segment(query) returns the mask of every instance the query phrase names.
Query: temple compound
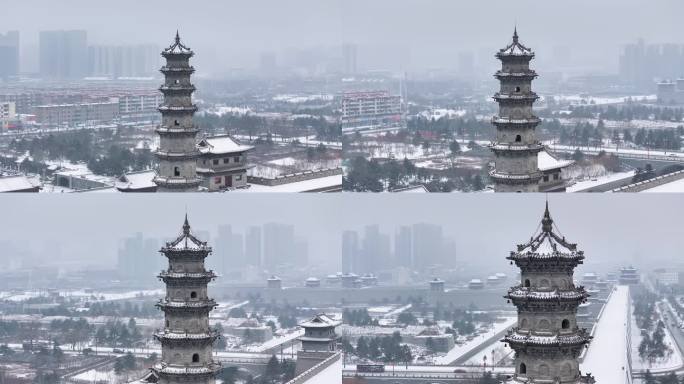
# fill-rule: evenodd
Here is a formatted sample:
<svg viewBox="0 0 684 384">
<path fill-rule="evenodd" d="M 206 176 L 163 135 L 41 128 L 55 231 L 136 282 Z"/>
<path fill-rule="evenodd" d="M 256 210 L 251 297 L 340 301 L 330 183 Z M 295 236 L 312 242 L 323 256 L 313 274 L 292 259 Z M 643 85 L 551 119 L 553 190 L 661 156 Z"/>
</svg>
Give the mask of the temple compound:
<svg viewBox="0 0 684 384">
<path fill-rule="evenodd" d="M 518 315 L 517 325 L 509 331 L 502 341 L 508 344 L 515 352 L 515 374 L 504 382 L 516 383 L 593 384 L 596 380 L 590 375 L 582 375 L 579 368 L 579 355 L 591 339 L 586 330 L 578 327 L 576 317 L 578 306 L 586 301 L 589 295 L 582 286 L 575 286 L 573 280 L 574 269 L 584 261 L 584 252 L 577 249 L 577 245 L 566 241 L 565 237 L 554 232 L 554 225 L 547 204 L 541 223 L 541 231 L 534 235 L 528 242 L 518 245 L 516 251 L 512 251 L 507 258 L 521 270 L 521 284 L 511 288 L 505 297 L 517 307 Z"/>
</svg>

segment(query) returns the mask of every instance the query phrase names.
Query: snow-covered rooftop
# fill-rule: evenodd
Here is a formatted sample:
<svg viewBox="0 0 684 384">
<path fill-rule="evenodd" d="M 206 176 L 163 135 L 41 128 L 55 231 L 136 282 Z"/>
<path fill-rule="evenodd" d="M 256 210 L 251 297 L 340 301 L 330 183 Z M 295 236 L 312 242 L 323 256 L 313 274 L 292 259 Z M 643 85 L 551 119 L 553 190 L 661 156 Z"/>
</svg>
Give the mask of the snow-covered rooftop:
<svg viewBox="0 0 684 384">
<path fill-rule="evenodd" d="M 272 186 L 265 185 L 251 184 L 249 188 L 235 190 L 234 192 L 308 192 L 321 190 L 334 189 L 338 186 L 341 190 L 342 182 L 342 174 L 338 175 L 317 178 L 296 182 L 288 183 Z"/>
<path fill-rule="evenodd" d="M 219 136 L 216 136 L 204 138 L 198 145 L 200 153 L 205 154 L 224 154 L 244 152 L 253 149 L 253 146 L 244 145 L 240 143 L 235 139 L 228 135 L 223 135 Z"/>
<path fill-rule="evenodd" d="M 115 186 L 119 189 L 138 189 L 153 188 L 157 186 L 153 181 L 156 174 L 154 170 L 148 170 L 146 171 L 134 172 L 123 174 L 117 181 Z"/>
<path fill-rule="evenodd" d="M 321 328 L 336 327 L 342 323 L 338 320 L 334 319 L 325 314 L 318 314 L 311 319 L 300 323 L 300 326 L 306 328 Z"/>
<path fill-rule="evenodd" d="M 12 175 L 10 176 L 0 176 L 0 193 L 5 192 L 11 192 L 22 191 L 32 189 L 37 187 L 36 180 L 31 179 L 24 175 Z"/>
<path fill-rule="evenodd" d="M 555 169 L 560 169 L 571 165 L 575 162 L 571 160 L 560 160 L 556 158 L 545 150 L 538 153 L 538 169 L 541 171 L 545 171 Z"/>
</svg>

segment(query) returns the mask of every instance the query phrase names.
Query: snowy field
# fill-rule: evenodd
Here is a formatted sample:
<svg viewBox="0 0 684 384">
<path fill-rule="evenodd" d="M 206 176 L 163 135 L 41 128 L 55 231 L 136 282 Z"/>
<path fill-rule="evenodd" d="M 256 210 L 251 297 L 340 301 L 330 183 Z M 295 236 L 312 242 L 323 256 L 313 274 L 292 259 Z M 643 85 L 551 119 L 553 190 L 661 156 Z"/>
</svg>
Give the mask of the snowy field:
<svg viewBox="0 0 684 384">
<path fill-rule="evenodd" d="M 496 335 L 514 325 L 517 321 L 517 317 L 508 317 L 502 322 L 494 323 L 493 327 L 486 332 L 461 345 L 458 345 L 451 349 L 446 355 L 438 356 L 433 359 L 433 363 L 437 365 L 449 365 L 466 353 L 471 351 Z"/>
<path fill-rule="evenodd" d="M 552 141 L 548 141 L 543 143 L 548 146 L 551 151 L 557 151 L 571 153 L 578 149 L 586 154 L 597 154 L 601 151 L 608 153 L 614 153 L 617 155 L 624 154 L 633 155 L 646 158 L 659 158 L 663 157 L 668 158 L 672 158 L 672 161 L 684 160 L 684 152 L 675 151 L 655 150 L 619 147 L 613 146 L 603 146 L 599 147 L 589 146 L 590 147 L 579 146 L 563 145 L 557 144 Z"/>
<path fill-rule="evenodd" d="M 446 170 L 452 168 L 457 168 L 462 169 L 466 168 L 473 169 L 482 169 L 484 164 L 482 159 L 471 157 L 459 156 L 453 158 L 453 167 L 451 158 L 443 158 L 420 161 L 414 163 L 415 167 L 437 170 Z"/>
<path fill-rule="evenodd" d="M 392 143 L 372 141 L 365 141 L 362 145 L 358 145 L 357 148 L 368 151 L 371 158 L 393 158 L 399 160 L 407 159 L 412 160 L 418 160 L 434 158 L 443 158 L 448 157 L 451 153 L 447 145 L 433 145 L 426 149 L 419 145 L 415 145 L 407 143 Z M 468 147 L 462 144 L 460 147 L 462 154 L 471 150 Z"/>
<path fill-rule="evenodd" d="M 557 95 L 552 98 L 557 102 L 566 102 L 575 105 L 601 105 L 625 103 L 630 100 L 637 102 L 652 102 L 657 101 L 657 95 L 642 95 L 618 97 L 600 97 L 585 95 L 573 94 L 575 95 Z"/>
<path fill-rule="evenodd" d="M 620 285 L 616 287 L 608 302 L 606 303 L 600 318 L 594 329 L 594 338 L 589 346 L 581 367 L 582 373 L 591 373 L 595 378 L 597 383 L 625 384 L 629 382 L 626 373 L 629 369 L 627 358 L 627 344 L 628 331 L 627 327 L 629 299 L 629 287 Z"/>
<path fill-rule="evenodd" d="M 281 94 L 273 97 L 272 100 L 276 101 L 280 101 L 294 104 L 310 102 L 315 101 L 330 101 L 334 99 L 334 95 L 330 94 L 318 94 L 308 95 L 286 94 Z"/>
<path fill-rule="evenodd" d="M 333 159 L 310 162 L 304 159 L 297 159 L 290 157 L 283 158 L 272 160 L 264 164 L 258 164 L 248 170 L 247 173 L 249 176 L 266 178 L 271 179 L 284 175 L 300 172 L 339 168 L 341 165 L 341 159 Z"/>
<path fill-rule="evenodd" d="M 249 107 L 225 106 L 217 106 L 206 110 L 206 113 L 213 114 L 218 116 L 231 115 L 238 115 L 240 116 L 250 114 L 253 112 Z"/>
<path fill-rule="evenodd" d="M 92 299 L 93 296 L 97 302 L 97 300 L 106 301 L 129 299 L 146 296 L 163 296 L 165 292 L 161 289 L 154 290 L 141 290 L 118 292 L 110 292 L 98 291 L 86 292 L 85 290 L 63 291 L 58 292 L 61 297 Z M 0 294 L 0 300 L 4 300 L 18 302 L 42 296 L 48 296 L 48 292 L 44 291 L 28 291 L 19 293 L 6 291 L 2 291 Z"/>
</svg>

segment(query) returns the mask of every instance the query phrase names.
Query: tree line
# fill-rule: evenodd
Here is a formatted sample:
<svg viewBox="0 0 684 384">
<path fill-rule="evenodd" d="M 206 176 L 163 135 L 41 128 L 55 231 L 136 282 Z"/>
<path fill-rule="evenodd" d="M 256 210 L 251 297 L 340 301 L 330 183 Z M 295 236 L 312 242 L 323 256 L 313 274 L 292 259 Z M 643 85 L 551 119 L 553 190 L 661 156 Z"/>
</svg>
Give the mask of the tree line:
<svg viewBox="0 0 684 384">
<path fill-rule="evenodd" d="M 390 336 L 380 336 L 370 337 L 362 336 L 358 339 L 355 348 L 348 339 L 342 338 L 342 347 L 345 353 L 351 354 L 363 359 L 369 359 L 374 361 L 391 362 L 403 362 L 408 364 L 413 361 L 413 356 L 410 348 L 407 344 L 402 344 L 402 338 L 399 332 L 395 332 Z"/>
</svg>

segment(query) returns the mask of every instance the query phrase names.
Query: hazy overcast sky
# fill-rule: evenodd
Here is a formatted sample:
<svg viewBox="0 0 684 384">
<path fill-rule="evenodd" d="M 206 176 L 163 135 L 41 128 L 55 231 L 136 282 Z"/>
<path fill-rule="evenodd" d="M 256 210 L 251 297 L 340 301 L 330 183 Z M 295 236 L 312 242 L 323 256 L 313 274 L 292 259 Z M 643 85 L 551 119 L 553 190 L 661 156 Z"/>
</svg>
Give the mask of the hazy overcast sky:
<svg viewBox="0 0 684 384">
<path fill-rule="evenodd" d="M 247 225 L 259 225 L 273 221 L 294 224 L 296 233 L 310 242 L 310 259 L 322 265 L 337 267 L 340 262 L 341 232 L 346 229 L 362 230 L 366 224 L 379 224 L 383 232 L 393 235 L 398 225 L 425 222 L 443 225 L 445 234 L 456 241 L 456 258 L 461 262 L 490 267 L 500 265 L 503 271 L 507 267 L 506 255 L 519 243 L 525 242 L 535 231 L 543 213 L 544 195 L 445 194 L 417 195 L 383 194 L 331 194 L 323 195 L 299 194 L 137 195 L 96 195 L 79 194 L 66 196 L 5 196 L 1 199 L 3 219 L 0 223 L 0 241 L 3 250 L 0 259 L 32 253 L 35 262 L 57 264 L 113 264 L 118 246 L 118 239 L 139 231 L 149 236 L 170 237 L 179 233 L 186 207 L 193 229 L 215 231 L 219 224 L 233 224 L 238 232 Z M 588 269 L 614 268 L 632 263 L 653 267 L 681 262 L 684 248 L 684 206 L 679 194 L 553 194 L 549 196 L 552 215 L 562 234 L 586 251 Z M 59 244 L 60 253 L 55 253 L 54 244 Z"/>
<path fill-rule="evenodd" d="M 124 0 L 110 1 L 76 0 L 3 0 L 3 11 L 0 15 L 0 29 L 5 30 L 19 29 L 28 44 L 36 44 L 38 31 L 53 29 L 87 29 L 90 41 L 97 43 L 154 43 L 167 46 L 178 27 L 189 45 L 195 48 L 201 61 L 213 66 L 237 67 L 254 64 L 260 51 L 337 45 L 347 42 L 370 46 L 405 47 L 410 53 L 410 66 L 415 67 L 434 67 L 454 64 L 459 51 L 493 52 L 507 44 L 516 21 L 523 40 L 538 51 L 538 57 L 550 56 L 552 46 L 569 47 L 573 55 L 588 65 L 616 66 L 618 46 L 641 37 L 653 42 L 682 42 L 684 0 L 584 0 L 562 1 L 534 0 L 324 0 Z M 362 49 L 358 61 L 364 62 Z"/>
</svg>

